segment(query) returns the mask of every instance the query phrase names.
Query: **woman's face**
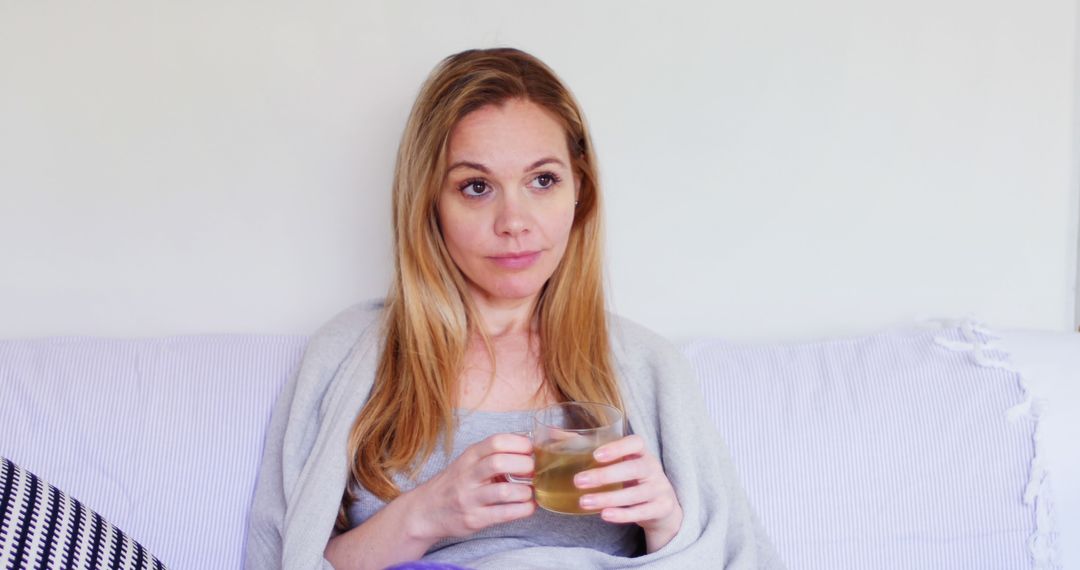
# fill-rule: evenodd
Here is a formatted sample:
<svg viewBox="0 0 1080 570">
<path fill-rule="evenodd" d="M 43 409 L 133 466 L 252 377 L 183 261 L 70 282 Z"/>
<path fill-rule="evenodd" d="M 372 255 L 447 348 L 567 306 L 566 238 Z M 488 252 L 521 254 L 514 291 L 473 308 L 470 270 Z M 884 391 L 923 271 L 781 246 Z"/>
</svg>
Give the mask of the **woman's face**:
<svg viewBox="0 0 1080 570">
<path fill-rule="evenodd" d="M 463 117 L 451 132 L 448 153 L 448 171 L 439 196 L 437 210 L 444 239 L 453 260 L 467 278 L 471 293 L 478 302 L 491 305 L 534 299 L 556 268 L 564 253 L 573 221 L 578 183 L 574 178 L 564 130 L 546 110 L 528 101 L 513 98 L 501 105 L 485 106 Z"/>
</svg>

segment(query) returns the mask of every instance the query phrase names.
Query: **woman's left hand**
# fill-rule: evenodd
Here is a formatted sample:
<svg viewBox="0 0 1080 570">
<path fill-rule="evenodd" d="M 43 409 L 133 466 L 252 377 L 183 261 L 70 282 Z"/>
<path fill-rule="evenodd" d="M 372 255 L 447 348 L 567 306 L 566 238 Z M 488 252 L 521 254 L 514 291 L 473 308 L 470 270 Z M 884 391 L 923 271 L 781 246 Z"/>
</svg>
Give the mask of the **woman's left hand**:
<svg viewBox="0 0 1080 570">
<path fill-rule="evenodd" d="M 659 460 L 647 450 L 643 439 L 637 435 L 631 435 L 601 446 L 595 450 L 593 454 L 597 461 L 605 465 L 578 473 L 574 480 L 576 487 L 585 490 L 615 483 L 623 483 L 623 489 L 601 493 L 587 494 L 581 497 L 580 505 L 583 509 L 600 510 L 601 517 L 606 521 L 614 523 L 636 523 L 645 531 L 647 552 L 652 553 L 666 545 L 680 529 L 683 517 L 683 513 L 673 488 L 665 473 Z"/>
</svg>

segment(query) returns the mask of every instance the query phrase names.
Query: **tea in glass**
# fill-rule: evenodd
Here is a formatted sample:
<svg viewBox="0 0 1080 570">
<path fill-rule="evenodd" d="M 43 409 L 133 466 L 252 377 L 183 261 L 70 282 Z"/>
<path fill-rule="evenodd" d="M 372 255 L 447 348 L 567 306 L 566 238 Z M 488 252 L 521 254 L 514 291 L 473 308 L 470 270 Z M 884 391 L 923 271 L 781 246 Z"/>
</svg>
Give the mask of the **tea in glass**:
<svg viewBox="0 0 1080 570">
<path fill-rule="evenodd" d="M 617 483 L 586 489 L 579 489 L 574 483 L 574 477 L 578 473 L 600 466 L 593 456 L 595 448 L 575 449 L 564 442 L 553 442 L 535 448 L 535 472 L 533 478 L 534 491 L 537 504 L 547 510 L 564 514 L 595 514 L 597 510 L 584 510 L 579 505 L 580 497 L 588 493 L 600 493 L 621 489 L 623 484 Z"/>
</svg>

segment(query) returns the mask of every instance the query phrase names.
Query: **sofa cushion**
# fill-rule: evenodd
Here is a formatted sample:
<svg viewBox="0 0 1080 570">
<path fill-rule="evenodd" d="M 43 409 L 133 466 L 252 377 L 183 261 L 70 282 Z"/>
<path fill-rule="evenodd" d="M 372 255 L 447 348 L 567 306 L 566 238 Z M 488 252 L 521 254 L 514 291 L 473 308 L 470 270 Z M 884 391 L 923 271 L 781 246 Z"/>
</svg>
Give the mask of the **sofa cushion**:
<svg viewBox="0 0 1080 570">
<path fill-rule="evenodd" d="M 134 340 L 67 338 L 0 342 L 0 453 L 56 485 L 134 536 L 172 568 L 231 569 L 240 568 L 247 514 L 272 404 L 283 382 L 295 371 L 306 341 L 301 337 L 208 336 Z"/>
<path fill-rule="evenodd" d="M 952 348 L 988 344 L 989 336 L 952 329 L 895 331 L 849 339 L 786 344 L 749 345 L 702 339 L 684 347 L 701 380 L 709 410 L 728 444 L 749 497 L 782 556 L 792 568 L 1030 568 L 1036 565 L 1028 541 L 1038 537 L 1034 505 L 1023 502 L 1033 456 L 1033 420 L 1022 416 L 1010 422 L 1006 412 L 1025 399 L 1018 376 L 1002 364 L 1005 354 L 986 349 L 981 363 L 973 352 Z"/>
</svg>

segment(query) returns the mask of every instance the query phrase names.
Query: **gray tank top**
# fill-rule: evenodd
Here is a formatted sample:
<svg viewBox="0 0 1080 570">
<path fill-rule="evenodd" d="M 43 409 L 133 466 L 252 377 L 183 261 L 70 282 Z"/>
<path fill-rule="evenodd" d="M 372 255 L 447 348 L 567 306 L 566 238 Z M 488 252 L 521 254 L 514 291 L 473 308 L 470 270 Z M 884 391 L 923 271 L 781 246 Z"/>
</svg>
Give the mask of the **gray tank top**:
<svg viewBox="0 0 1080 570">
<path fill-rule="evenodd" d="M 535 546 L 587 547 L 609 554 L 628 557 L 643 549 L 643 536 L 639 528 L 632 524 L 619 525 L 605 522 L 598 515 L 582 516 L 560 515 L 537 507 L 534 514 L 526 518 L 491 526 L 467 537 L 442 539 L 433 546 L 422 559 L 457 564 L 466 564 L 495 553 Z M 460 412 L 456 414 L 458 425 L 451 456 L 447 457 L 442 446 L 438 446 L 414 481 L 402 475 L 395 476 L 394 481 L 403 492 L 407 492 L 443 470 L 469 446 L 497 433 L 524 432 L 531 430 L 532 411 L 493 412 L 475 411 L 470 413 Z M 347 511 L 351 525 L 355 528 L 387 504 L 354 482 L 353 490 L 357 499 Z"/>
</svg>

